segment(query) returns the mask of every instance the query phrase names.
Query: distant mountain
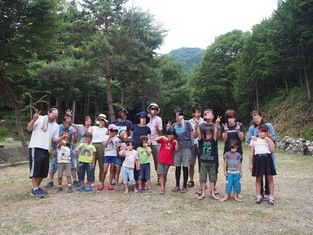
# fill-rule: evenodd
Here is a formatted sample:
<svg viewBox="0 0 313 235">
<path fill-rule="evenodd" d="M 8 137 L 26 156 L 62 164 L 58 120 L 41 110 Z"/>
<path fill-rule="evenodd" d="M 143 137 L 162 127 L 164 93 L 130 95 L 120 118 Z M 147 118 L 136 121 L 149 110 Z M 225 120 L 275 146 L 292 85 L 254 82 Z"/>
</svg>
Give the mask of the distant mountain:
<svg viewBox="0 0 313 235">
<path fill-rule="evenodd" d="M 194 64 L 198 64 L 201 60 L 205 52 L 205 49 L 199 48 L 187 48 L 183 47 L 183 48 L 176 49 L 169 52 L 169 55 L 172 55 L 174 59 L 175 60 L 173 61 L 185 63 L 184 68 L 186 71 L 190 71 L 193 65 Z"/>
</svg>

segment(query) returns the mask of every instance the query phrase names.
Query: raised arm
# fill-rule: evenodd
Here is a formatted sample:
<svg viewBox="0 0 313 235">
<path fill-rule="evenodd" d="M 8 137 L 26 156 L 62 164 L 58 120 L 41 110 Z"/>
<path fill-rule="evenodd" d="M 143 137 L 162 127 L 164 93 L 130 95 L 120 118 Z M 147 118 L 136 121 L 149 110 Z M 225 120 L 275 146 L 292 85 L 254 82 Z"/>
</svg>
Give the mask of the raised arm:
<svg viewBox="0 0 313 235">
<path fill-rule="evenodd" d="M 33 116 L 32 120 L 28 123 L 27 128 L 28 131 L 31 131 L 33 129 L 34 125 L 34 123 L 38 120 L 40 112 L 41 112 L 40 110 L 36 109 L 36 111 L 34 115 Z"/>
</svg>

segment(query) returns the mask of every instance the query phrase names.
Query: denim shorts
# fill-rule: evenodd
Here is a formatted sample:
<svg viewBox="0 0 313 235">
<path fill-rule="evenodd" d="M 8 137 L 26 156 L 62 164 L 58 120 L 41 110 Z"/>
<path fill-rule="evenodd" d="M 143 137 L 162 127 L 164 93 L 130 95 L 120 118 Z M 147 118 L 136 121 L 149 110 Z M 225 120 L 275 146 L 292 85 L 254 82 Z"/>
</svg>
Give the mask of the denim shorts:
<svg viewBox="0 0 313 235">
<path fill-rule="evenodd" d="M 231 194 L 233 190 L 234 192 L 235 193 L 240 193 L 241 191 L 240 173 L 239 171 L 237 172 L 228 172 L 228 176 L 226 178 L 226 193 Z"/>
<path fill-rule="evenodd" d="M 121 167 L 123 163 L 124 160 L 125 159 L 119 156 L 116 158 L 115 165 L 117 167 Z"/>
<path fill-rule="evenodd" d="M 114 156 L 104 156 L 104 164 L 108 164 L 113 163 L 115 164 L 116 162 L 116 158 L 118 157 Z"/>
<path fill-rule="evenodd" d="M 122 181 L 124 185 L 127 185 L 128 181 L 129 178 L 129 180 L 131 185 L 134 185 L 136 182 L 134 178 L 134 170 L 133 168 L 123 167 L 122 168 Z"/>
<path fill-rule="evenodd" d="M 151 170 L 150 163 L 145 163 L 147 164 L 140 164 L 139 177 L 139 179 L 143 179 L 150 180 L 150 172 Z"/>
<path fill-rule="evenodd" d="M 88 181 L 92 181 L 93 183 L 94 179 L 94 178 L 92 174 L 92 164 L 90 163 L 79 162 L 79 181 L 83 181 L 85 178 L 85 171 L 87 174 L 87 179 Z"/>
</svg>

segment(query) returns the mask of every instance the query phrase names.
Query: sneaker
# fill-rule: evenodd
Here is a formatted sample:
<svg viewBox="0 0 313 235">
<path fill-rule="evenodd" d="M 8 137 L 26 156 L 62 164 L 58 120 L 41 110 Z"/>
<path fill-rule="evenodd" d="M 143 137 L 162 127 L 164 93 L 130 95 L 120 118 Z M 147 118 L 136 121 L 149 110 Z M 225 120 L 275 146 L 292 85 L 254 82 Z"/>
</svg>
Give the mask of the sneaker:
<svg viewBox="0 0 313 235">
<path fill-rule="evenodd" d="M 186 193 L 187 191 L 185 187 L 182 187 L 181 192 L 182 193 Z"/>
<path fill-rule="evenodd" d="M 40 191 L 39 189 L 35 189 L 37 190 L 32 189 L 31 191 L 31 195 L 34 197 L 41 198 L 45 197 L 44 196 Z"/>
<path fill-rule="evenodd" d="M 102 184 L 100 184 L 97 189 L 100 191 L 102 191 L 104 189 L 104 185 Z"/>
<path fill-rule="evenodd" d="M 83 186 L 79 186 L 77 189 L 77 191 L 84 191 L 85 189 L 85 187 Z"/>
<path fill-rule="evenodd" d="M 43 195 L 47 195 L 48 193 L 49 192 L 42 190 L 44 189 L 39 188 L 38 189 Z"/>
<path fill-rule="evenodd" d="M 62 187 L 58 187 L 57 192 L 62 192 L 63 190 L 63 188 Z"/>
<path fill-rule="evenodd" d="M 172 190 L 172 192 L 179 192 L 180 190 L 181 189 L 177 186 L 175 186 Z"/>
<path fill-rule="evenodd" d="M 72 187 L 68 187 L 68 193 L 72 193 L 73 192 Z"/>
<path fill-rule="evenodd" d="M 90 192 L 88 191 L 92 191 L 92 188 L 90 186 L 86 186 L 85 191 Z"/>
<path fill-rule="evenodd" d="M 110 183 L 108 186 L 108 190 L 113 190 L 114 188 Z"/>
<path fill-rule="evenodd" d="M 165 191 L 166 190 L 162 189 L 160 191 L 160 195 L 164 195 Z"/>
<path fill-rule="evenodd" d="M 138 188 L 138 193 L 142 193 L 143 192 L 142 188 Z"/>
<path fill-rule="evenodd" d="M 111 185 L 115 185 L 115 179 L 112 179 Z"/>
<path fill-rule="evenodd" d="M 261 204 L 261 200 L 262 202 L 261 197 L 262 196 L 257 196 L 255 200 L 256 204 Z"/>
<path fill-rule="evenodd" d="M 73 183 L 74 186 L 76 187 L 80 187 L 80 183 L 79 182 L 75 180 Z"/>
<path fill-rule="evenodd" d="M 152 191 L 154 190 L 150 187 L 148 187 L 147 191 L 150 193 L 154 192 Z"/>
<path fill-rule="evenodd" d="M 269 199 L 269 195 L 264 195 L 263 199 L 264 201 L 268 201 Z"/>
<path fill-rule="evenodd" d="M 52 181 L 49 182 L 49 183 L 45 185 L 45 188 L 50 188 L 54 186 L 52 185 L 54 185 Z"/>
<path fill-rule="evenodd" d="M 274 198 L 273 197 L 269 197 L 268 202 L 269 205 L 274 205 Z"/>
</svg>

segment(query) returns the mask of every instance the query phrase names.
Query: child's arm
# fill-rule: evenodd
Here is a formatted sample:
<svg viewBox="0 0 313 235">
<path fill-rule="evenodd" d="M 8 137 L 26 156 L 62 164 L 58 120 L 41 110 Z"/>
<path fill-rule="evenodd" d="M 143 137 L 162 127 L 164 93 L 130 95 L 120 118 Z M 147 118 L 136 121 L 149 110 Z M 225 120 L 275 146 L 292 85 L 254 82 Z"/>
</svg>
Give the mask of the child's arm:
<svg viewBox="0 0 313 235">
<path fill-rule="evenodd" d="M 139 159 L 134 160 L 136 161 L 135 165 L 136 163 L 136 170 L 139 171 L 140 170 L 140 166 Z"/>
<path fill-rule="evenodd" d="M 95 156 L 95 152 L 93 152 L 93 157 L 92 164 L 92 168 L 95 169 L 95 161 L 96 163 L 95 158 L 96 160 Z"/>
<path fill-rule="evenodd" d="M 125 157 L 125 148 L 123 148 L 120 152 L 119 150 L 119 154 L 121 157 Z"/>
<path fill-rule="evenodd" d="M 152 152 L 151 149 L 149 146 L 148 146 L 146 146 L 146 150 L 149 156 Z"/>
<path fill-rule="evenodd" d="M 198 120 L 194 120 L 195 122 L 193 134 L 193 138 L 196 139 L 198 136 L 198 130 L 197 130 L 199 127 L 199 121 Z"/>
<path fill-rule="evenodd" d="M 177 140 L 172 141 L 175 143 L 175 149 L 178 153 L 179 149 L 179 146 Z"/>
<path fill-rule="evenodd" d="M 250 172 L 252 172 L 253 166 L 252 162 L 254 153 L 254 147 L 252 146 L 250 146 L 249 161 L 249 166 Z"/>
<path fill-rule="evenodd" d="M 242 176 L 242 163 L 240 159 L 238 160 L 239 162 L 240 176 L 241 178 Z"/>
<path fill-rule="evenodd" d="M 165 136 L 161 136 L 157 137 L 153 140 L 157 142 L 159 142 L 157 141 L 163 138 L 165 138 Z"/>
<path fill-rule="evenodd" d="M 269 143 L 269 150 L 272 152 L 276 151 L 275 150 L 275 145 L 271 138 L 269 137 L 265 137 L 265 138 Z"/>
<path fill-rule="evenodd" d="M 218 137 L 218 134 L 220 130 L 219 127 L 219 123 L 218 126 L 216 122 L 214 133 L 213 139 L 214 137 L 214 141 L 217 141 Z"/>
<path fill-rule="evenodd" d="M 105 147 L 103 148 L 106 148 L 111 138 L 110 135 L 107 140 L 102 142 L 103 146 Z"/>
<path fill-rule="evenodd" d="M 78 152 L 81 147 L 82 147 L 82 143 L 80 144 L 76 147 L 74 151 L 77 152 Z"/>
<path fill-rule="evenodd" d="M 147 134 L 148 139 L 148 143 L 150 146 L 151 142 L 151 134 Z"/>
</svg>

